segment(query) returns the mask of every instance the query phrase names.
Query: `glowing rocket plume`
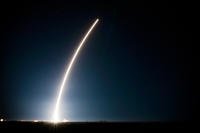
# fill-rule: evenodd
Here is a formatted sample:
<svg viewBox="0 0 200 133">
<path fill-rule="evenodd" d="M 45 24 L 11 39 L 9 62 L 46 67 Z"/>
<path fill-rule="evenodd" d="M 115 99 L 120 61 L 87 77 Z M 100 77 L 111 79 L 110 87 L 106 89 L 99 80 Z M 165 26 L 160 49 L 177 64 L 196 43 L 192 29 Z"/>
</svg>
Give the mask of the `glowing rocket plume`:
<svg viewBox="0 0 200 133">
<path fill-rule="evenodd" d="M 85 35 L 83 39 L 81 41 L 77 49 L 74 54 L 72 59 L 71 60 L 67 69 L 65 73 L 65 75 L 63 79 L 62 83 L 60 87 L 59 92 L 57 99 L 55 108 L 53 116 L 53 122 L 58 122 L 59 120 L 59 109 L 60 101 L 64 87 L 69 74 L 78 54 L 84 43 L 87 39 L 91 32 L 92 31 L 99 20 L 100 19 L 96 19 L 96 20 L 92 25 L 88 31 Z"/>
</svg>

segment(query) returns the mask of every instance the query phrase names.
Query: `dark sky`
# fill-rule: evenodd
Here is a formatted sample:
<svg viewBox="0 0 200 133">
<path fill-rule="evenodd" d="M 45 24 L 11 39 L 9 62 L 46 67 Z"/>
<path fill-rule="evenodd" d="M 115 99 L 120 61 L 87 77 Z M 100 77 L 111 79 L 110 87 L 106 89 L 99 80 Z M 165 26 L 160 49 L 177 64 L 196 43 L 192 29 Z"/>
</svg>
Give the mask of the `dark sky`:
<svg viewBox="0 0 200 133">
<path fill-rule="evenodd" d="M 196 95 L 193 94 L 192 83 L 192 27 L 188 27 L 188 20 L 194 20 L 189 11 L 190 5 L 185 3 L 176 3 L 167 1 L 161 2 L 144 1 L 136 2 L 129 2 L 123 1 L 119 2 L 113 1 L 108 2 L 104 1 L 99 2 L 95 1 L 74 2 L 64 1 L 32 2 L 17 2 L 7 2 L 1 4 L 1 20 L 0 24 L 1 32 L 1 55 L 0 106 L 0 117 L 8 119 L 50 119 L 53 109 L 59 86 L 63 77 L 64 70 L 81 38 L 95 19 L 98 17 L 100 21 L 79 55 L 72 71 L 62 99 L 62 118 L 73 120 L 129 120 L 133 121 L 170 120 L 187 120 L 194 119 L 197 106 Z"/>
</svg>

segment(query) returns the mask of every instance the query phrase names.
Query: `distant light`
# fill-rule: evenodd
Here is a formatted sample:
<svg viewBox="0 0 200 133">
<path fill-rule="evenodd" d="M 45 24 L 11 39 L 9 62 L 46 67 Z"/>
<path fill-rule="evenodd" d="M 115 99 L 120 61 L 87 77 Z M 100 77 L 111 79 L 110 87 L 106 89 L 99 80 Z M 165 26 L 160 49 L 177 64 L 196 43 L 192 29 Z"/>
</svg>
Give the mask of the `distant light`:
<svg viewBox="0 0 200 133">
<path fill-rule="evenodd" d="M 38 122 L 38 120 L 34 120 L 33 122 Z"/>
<path fill-rule="evenodd" d="M 69 120 L 65 119 L 61 122 L 69 122 Z"/>
<path fill-rule="evenodd" d="M 62 119 L 64 120 L 56 120 L 58 121 L 52 120 L 48 120 L 44 122 L 56 124 L 66 123 L 70 121 L 66 119 Z"/>
<path fill-rule="evenodd" d="M 1 119 L 0 120 L 2 122 L 5 120 Z"/>
</svg>

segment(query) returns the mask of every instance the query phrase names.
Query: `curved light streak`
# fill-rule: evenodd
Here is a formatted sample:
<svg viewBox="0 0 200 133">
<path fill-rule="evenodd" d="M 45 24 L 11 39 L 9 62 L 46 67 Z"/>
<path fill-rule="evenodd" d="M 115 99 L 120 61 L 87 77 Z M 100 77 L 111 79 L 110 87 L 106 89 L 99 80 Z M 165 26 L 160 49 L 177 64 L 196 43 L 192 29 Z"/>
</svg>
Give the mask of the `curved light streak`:
<svg viewBox="0 0 200 133">
<path fill-rule="evenodd" d="M 96 19 L 95 21 L 89 29 L 87 33 L 86 33 L 84 37 L 81 41 L 72 58 L 67 69 L 65 73 L 65 75 L 63 79 L 62 83 L 60 87 L 59 92 L 56 103 L 55 108 L 53 115 L 53 122 L 55 123 L 59 122 L 59 110 L 60 102 L 62 94 L 63 91 L 66 83 L 66 81 L 71 71 L 71 69 L 81 49 L 83 45 L 94 28 L 97 23 L 98 23 L 99 19 Z"/>
</svg>

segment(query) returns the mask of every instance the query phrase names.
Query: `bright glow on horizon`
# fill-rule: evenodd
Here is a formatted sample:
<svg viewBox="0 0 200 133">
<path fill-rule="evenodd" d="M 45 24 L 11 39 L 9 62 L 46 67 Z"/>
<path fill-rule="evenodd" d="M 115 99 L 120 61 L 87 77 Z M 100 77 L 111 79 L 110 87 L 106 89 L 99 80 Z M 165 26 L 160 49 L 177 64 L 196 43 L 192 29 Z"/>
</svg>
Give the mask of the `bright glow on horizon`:
<svg viewBox="0 0 200 133">
<path fill-rule="evenodd" d="M 69 120 L 65 119 L 64 118 L 63 122 L 69 122 Z"/>
<path fill-rule="evenodd" d="M 99 20 L 100 19 L 96 19 L 94 23 L 92 25 L 88 31 L 85 35 L 83 39 L 81 41 L 78 47 L 73 56 L 73 57 L 70 62 L 68 67 L 67 68 L 66 72 L 59 90 L 59 92 L 56 103 L 55 108 L 53 115 L 53 120 L 51 120 L 55 123 L 58 123 L 60 120 L 59 115 L 59 111 L 60 101 L 64 87 L 66 83 L 66 81 L 68 77 L 72 67 L 77 56 L 80 50 L 87 39 L 91 32 L 92 31 Z"/>
</svg>

